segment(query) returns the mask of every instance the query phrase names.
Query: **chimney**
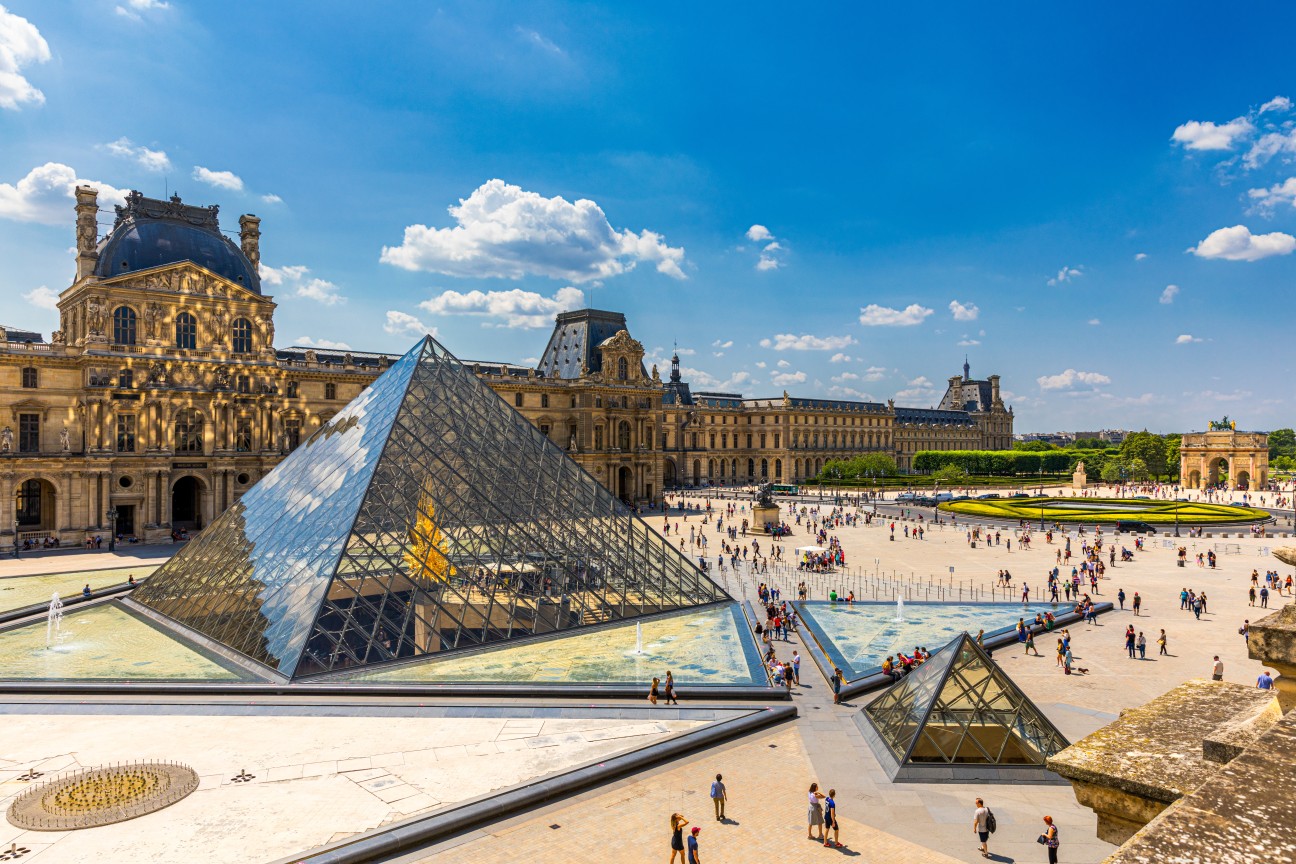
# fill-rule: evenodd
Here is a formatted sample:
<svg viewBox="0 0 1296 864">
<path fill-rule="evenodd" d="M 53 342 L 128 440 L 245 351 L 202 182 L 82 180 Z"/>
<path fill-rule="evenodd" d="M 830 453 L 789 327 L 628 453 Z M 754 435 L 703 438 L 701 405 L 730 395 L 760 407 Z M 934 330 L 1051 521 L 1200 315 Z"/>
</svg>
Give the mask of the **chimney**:
<svg viewBox="0 0 1296 864">
<path fill-rule="evenodd" d="M 241 249 L 252 265 L 255 270 L 259 272 L 260 255 L 259 251 L 260 225 L 260 218 L 250 214 L 245 214 L 239 217 Z"/>
<path fill-rule="evenodd" d="M 1000 376 L 996 374 L 988 377 L 991 388 L 992 405 L 1001 405 L 1000 384 Z"/>
<path fill-rule="evenodd" d="M 78 281 L 92 275 L 98 259 L 97 200 L 97 190 L 87 186 L 77 186 L 75 192 L 77 271 L 76 277 Z"/>
</svg>

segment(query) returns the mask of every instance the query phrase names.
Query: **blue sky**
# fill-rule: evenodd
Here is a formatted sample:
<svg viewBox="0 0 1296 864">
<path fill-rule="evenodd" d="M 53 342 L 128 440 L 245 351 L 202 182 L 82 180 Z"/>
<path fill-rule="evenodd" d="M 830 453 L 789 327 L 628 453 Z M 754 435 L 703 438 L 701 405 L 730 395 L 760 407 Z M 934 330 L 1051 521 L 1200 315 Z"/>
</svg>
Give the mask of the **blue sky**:
<svg viewBox="0 0 1296 864">
<path fill-rule="evenodd" d="M 1296 120 L 1289 41 L 1296 9 L 1268 6 L 1263 25 L 1204 4 L 933 4 L 924 6 L 515 3 L 199 3 L 194 0 L 3 0 L 0 24 L 0 322 L 53 330 L 52 299 L 72 278 L 72 185 L 89 181 L 105 190 L 178 191 L 188 203 L 219 203 L 227 231 L 244 211 L 261 215 L 264 289 L 276 297 L 278 343 L 344 344 L 358 350 L 402 351 L 429 328 L 459 357 L 526 362 L 542 349 L 554 312 L 584 306 L 625 311 L 633 334 L 663 367 L 676 341 L 694 388 L 935 403 L 968 354 L 975 377 L 999 372 L 1020 431 L 1120 427 L 1189 431 L 1226 412 L 1250 429 L 1293 425 L 1286 397 L 1294 347 L 1286 337 L 1296 256 Z"/>
</svg>

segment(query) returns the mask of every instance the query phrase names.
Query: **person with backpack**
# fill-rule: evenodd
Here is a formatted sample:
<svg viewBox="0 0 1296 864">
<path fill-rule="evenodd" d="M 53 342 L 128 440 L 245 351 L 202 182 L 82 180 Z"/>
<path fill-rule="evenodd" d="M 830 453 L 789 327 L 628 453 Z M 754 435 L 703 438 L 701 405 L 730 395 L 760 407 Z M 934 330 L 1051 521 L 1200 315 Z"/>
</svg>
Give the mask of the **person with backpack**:
<svg viewBox="0 0 1296 864">
<path fill-rule="evenodd" d="M 984 858 L 990 858 L 991 856 L 988 850 L 988 841 L 990 836 L 998 827 L 993 813 L 984 803 L 983 798 L 975 798 L 976 808 L 974 812 L 973 827 L 978 836 L 980 843 L 979 850 Z"/>
</svg>

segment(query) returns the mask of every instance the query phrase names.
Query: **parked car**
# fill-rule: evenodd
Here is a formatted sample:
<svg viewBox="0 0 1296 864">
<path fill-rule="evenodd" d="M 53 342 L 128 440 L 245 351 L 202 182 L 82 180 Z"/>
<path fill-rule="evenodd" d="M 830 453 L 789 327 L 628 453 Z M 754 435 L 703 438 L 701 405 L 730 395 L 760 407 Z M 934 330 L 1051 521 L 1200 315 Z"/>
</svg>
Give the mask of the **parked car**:
<svg viewBox="0 0 1296 864">
<path fill-rule="evenodd" d="M 1119 521 L 1117 524 L 1117 533 L 1139 533 L 1156 535 L 1157 531 L 1152 526 L 1145 522 L 1141 521 Z"/>
<path fill-rule="evenodd" d="M 1001 495 L 997 493 L 986 493 L 981 495 L 977 496 L 977 500 L 983 500 L 1000 499 Z"/>
</svg>

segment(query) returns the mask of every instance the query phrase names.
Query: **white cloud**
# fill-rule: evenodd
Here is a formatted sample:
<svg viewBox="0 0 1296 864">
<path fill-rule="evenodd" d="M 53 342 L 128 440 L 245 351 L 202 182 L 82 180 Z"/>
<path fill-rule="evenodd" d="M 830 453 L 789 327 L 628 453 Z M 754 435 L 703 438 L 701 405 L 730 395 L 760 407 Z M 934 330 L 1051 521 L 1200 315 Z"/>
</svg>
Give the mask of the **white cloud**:
<svg viewBox="0 0 1296 864">
<path fill-rule="evenodd" d="M 960 321 L 969 321 L 976 320 L 979 315 L 979 308 L 974 304 L 970 303 L 965 305 L 956 300 L 952 300 L 948 306 L 955 320 Z"/>
<path fill-rule="evenodd" d="M 882 380 L 886 375 L 887 371 L 885 367 L 870 366 L 865 371 L 864 380 L 870 382 L 876 382 Z"/>
<path fill-rule="evenodd" d="M 861 309 L 860 323 L 866 326 L 913 326 L 921 323 L 935 311 L 917 304 L 912 304 L 901 310 L 874 304 L 870 304 Z"/>
<path fill-rule="evenodd" d="M 74 221 L 75 187 L 82 184 L 99 189 L 99 207 L 104 208 L 124 202 L 126 192 L 109 185 L 79 178 L 75 170 L 65 164 L 49 162 L 33 169 L 15 184 L 0 183 L 0 217 L 17 221 L 72 226 Z"/>
<path fill-rule="evenodd" d="M 230 171 L 216 171 L 200 166 L 195 166 L 192 173 L 193 179 L 211 186 L 231 191 L 240 192 L 244 190 L 244 184 L 242 179 Z"/>
<path fill-rule="evenodd" d="M 1254 125 L 1245 117 L 1240 117 L 1223 124 L 1218 124 L 1208 121 L 1190 121 L 1177 127 L 1172 134 L 1172 140 L 1182 145 L 1185 149 L 1198 151 L 1229 150 L 1233 148 L 1234 143 L 1255 131 Z"/>
<path fill-rule="evenodd" d="M 1196 392 L 1185 393 L 1184 396 L 1190 396 L 1194 399 L 1203 399 L 1220 402 L 1234 402 L 1249 399 L 1253 395 L 1251 391 L 1241 390 L 1226 393 L 1209 390 Z"/>
<path fill-rule="evenodd" d="M 805 372 L 798 371 L 791 373 L 773 373 L 771 376 L 771 384 L 778 387 L 785 387 L 792 384 L 803 383 L 807 380 L 807 376 Z"/>
<path fill-rule="evenodd" d="M 764 244 L 754 268 L 758 271 L 768 271 L 778 269 L 785 264 L 784 258 L 785 248 L 765 226 L 757 224 L 751 226 L 746 233 L 747 240 Z"/>
<path fill-rule="evenodd" d="M 1296 247 L 1296 237 L 1280 232 L 1253 235 L 1246 226 L 1237 225 L 1215 230 L 1196 246 L 1186 250 L 1201 258 L 1237 261 L 1256 261 L 1270 256 L 1290 254 Z"/>
<path fill-rule="evenodd" d="M 845 372 L 837 376 L 833 376 L 831 380 L 837 383 L 844 383 L 850 381 L 857 381 L 862 380 L 858 374 L 851 372 Z"/>
<path fill-rule="evenodd" d="M 873 395 L 855 388 L 836 385 L 828 388 L 827 393 L 832 396 L 869 402 L 873 402 L 877 401 Z"/>
<path fill-rule="evenodd" d="M 31 84 L 22 73 L 24 67 L 37 63 L 47 62 L 51 56 L 49 46 L 36 27 L 24 18 L 9 12 L 4 6 L 0 5 L 0 109 L 17 110 L 25 103 L 42 104 L 45 98 L 42 92 Z"/>
<path fill-rule="evenodd" d="M 557 313 L 577 308 L 585 304 L 582 290 L 570 286 L 560 289 L 551 299 L 536 293 L 518 289 L 484 292 L 475 290 L 464 293 L 450 290 L 420 303 L 419 308 L 436 315 L 473 315 L 501 319 L 502 326 L 528 328 L 550 327 Z"/>
<path fill-rule="evenodd" d="M 757 361 L 755 364 L 756 367 L 760 369 L 764 369 L 767 367 L 767 363 L 763 361 Z"/>
<path fill-rule="evenodd" d="M 259 274 L 263 283 L 288 289 L 291 297 L 307 299 L 330 306 L 345 302 L 347 298 L 339 293 L 339 287 L 330 281 L 315 277 L 307 278 L 310 272 L 309 268 L 303 265 L 288 265 L 278 269 L 261 262 L 259 269 Z"/>
<path fill-rule="evenodd" d="M 753 242 L 761 242 L 768 241 L 773 239 L 773 235 L 765 226 L 758 224 L 754 224 L 746 231 L 746 237 Z"/>
<path fill-rule="evenodd" d="M 1148 257 L 1147 253 L 1139 252 L 1134 255 L 1134 261 L 1140 261 L 1144 260 Z"/>
<path fill-rule="evenodd" d="M 515 31 L 527 42 L 532 45 L 540 48 L 544 51 L 553 54 L 564 57 L 566 56 L 566 52 L 554 42 L 547 37 L 535 30 L 518 26 Z"/>
<path fill-rule="evenodd" d="M 696 354 L 696 349 L 686 348 L 680 348 L 676 347 L 674 351 L 681 356 L 690 356 Z M 583 302 L 583 294 L 582 298 L 576 302 Z M 567 310 L 559 310 L 563 312 Z"/>
<path fill-rule="evenodd" d="M 43 285 L 21 295 L 32 305 L 40 309 L 53 310 L 57 309 L 57 304 L 59 293 L 51 289 Z"/>
<path fill-rule="evenodd" d="M 718 339 L 712 343 L 712 347 L 722 349 L 727 349 L 733 346 L 733 340 L 728 340 L 722 341 Z"/>
<path fill-rule="evenodd" d="M 1097 318 L 1089 319 L 1087 323 L 1092 326 L 1097 326 L 1101 325 L 1101 320 Z"/>
<path fill-rule="evenodd" d="M 128 139 L 124 137 L 103 146 L 114 155 L 135 161 L 140 167 L 152 172 L 163 172 L 171 170 L 172 165 L 166 153 L 161 150 L 154 150 L 142 145 L 135 145 Z"/>
<path fill-rule="evenodd" d="M 776 334 L 772 340 L 767 338 L 760 341 L 760 347 L 771 348 L 776 351 L 793 350 L 837 350 L 856 343 L 852 336 L 832 336 L 820 337 L 808 334 L 798 336 L 793 334 Z"/>
<path fill-rule="evenodd" d="M 958 346 L 963 347 L 969 347 L 978 346 L 982 343 L 976 339 L 971 339 L 965 336 L 962 340 L 957 343 Z"/>
<path fill-rule="evenodd" d="M 775 241 L 767 244 L 762 251 L 766 253 L 772 253 L 784 250 L 784 247 L 779 242 Z"/>
<path fill-rule="evenodd" d="M 1047 281 L 1048 286 L 1054 286 L 1061 285 L 1083 276 L 1083 266 L 1069 267 L 1071 266 L 1064 266 L 1058 271 L 1057 275 Z"/>
<path fill-rule="evenodd" d="M 1164 288 L 1159 297 L 1159 304 L 1168 305 L 1172 304 L 1179 293 L 1180 289 L 1177 285 L 1171 284 Z"/>
<path fill-rule="evenodd" d="M 923 388 L 930 387 L 933 383 L 925 376 L 920 376 L 907 382 L 909 387 L 919 387 Z"/>
<path fill-rule="evenodd" d="M 1079 371 L 1072 368 L 1069 368 L 1063 372 L 1056 375 L 1038 377 L 1037 382 L 1041 390 L 1066 390 L 1075 389 L 1080 385 L 1087 385 L 1091 387 L 1110 383 L 1111 379 L 1107 376 L 1096 372 Z"/>
<path fill-rule="evenodd" d="M 1204 341 L 1199 337 L 1195 337 L 1189 334 L 1181 334 L 1175 339 L 1175 344 L 1183 344 L 1198 343 Z"/>
<path fill-rule="evenodd" d="M 839 352 L 834 354 L 830 359 L 829 363 L 845 363 L 852 362 L 853 358 L 847 354 Z"/>
<path fill-rule="evenodd" d="M 1296 177 L 1290 177 L 1281 183 L 1272 185 L 1268 188 L 1253 188 L 1248 191 L 1248 197 L 1255 202 L 1253 210 L 1271 216 L 1276 206 L 1281 205 L 1296 206 Z"/>
<path fill-rule="evenodd" d="M 436 328 L 429 328 L 426 324 L 416 317 L 404 312 L 388 309 L 383 329 L 388 333 L 399 336 L 422 336 L 430 333 L 435 336 Z"/>
<path fill-rule="evenodd" d="M 1258 113 L 1262 114 L 1271 111 L 1285 112 L 1292 107 L 1292 103 L 1290 99 L 1284 96 L 1278 96 L 1265 103 L 1259 108 Z"/>
<path fill-rule="evenodd" d="M 683 280 L 684 248 L 667 246 L 662 236 L 651 231 L 617 231 L 609 223 L 603 210 L 594 202 L 583 198 L 571 203 L 559 196 L 548 198 L 492 178 L 448 210 L 457 224 L 446 229 L 417 224 L 406 227 L 402 245 L 383 248 L 380 261 L 409 270 L 435 272 L 452 276 L 482 278 L 519 278 L 532 274 L 579 283 L 619 275 L 633 269 L 640 262 L 652 262 L 660 273 Z"/>
<path fill-rule="evenodd" d="M 1243 162 L 1246 168 L 1253 169 L 1263 165 L 1276 156 L 1296 154 L 1296 129 L 1288 129 L 1280 131 L 1271 131 L 1261 136 L 1256 140 L 1243 158 Z"/>
<path fill-rule="evenodd" d="M 141 12 L 160 10 L 170 8 L 168 3 L 163 0 L 126 0 L 126 6 L 119 5 L 115 9 L 116 14 L 136 21 L 141 20 Z"/>
<path fill-rule="evenodd" d="M 762 254 L 759 258 L 755 266 L 758 271 L 765 271 L 777 269 L 781 266 L 779 260 Z"/>
<path fill-rule="evenodd" d="M 784 359 L 780 359 L 776 365 L 779 368 L 787 368 L 791 366 L 791 364 L 788 360 Z"/>
<path fill-rule="evenodd" d="M 264 203 L 271 204 L 277 204 L 282 203 L 282 199 L 279 195 L 271 193 L 261 195 L 261 199 Z"/>
<path fill-rule="evenodd" d="M 306 336 L 300 336 L 293 344 L 297 346 L 319 348 L 329 350 L 350 350 L 351 346 L 347 343 L 343 342 L 324 339 L 316 340 Z"/>
</svg>

